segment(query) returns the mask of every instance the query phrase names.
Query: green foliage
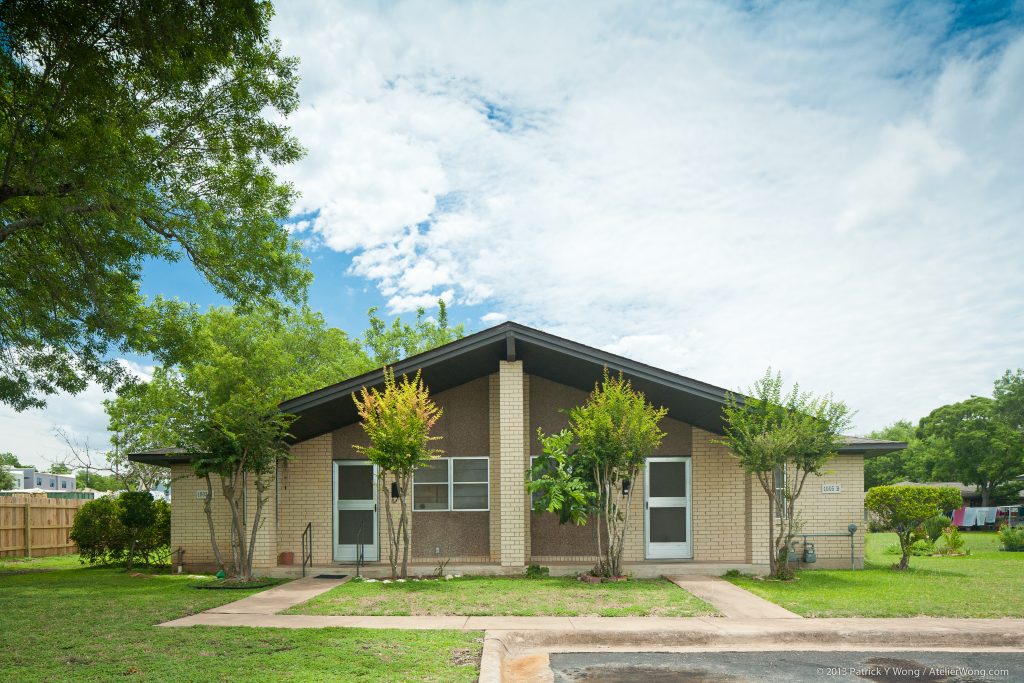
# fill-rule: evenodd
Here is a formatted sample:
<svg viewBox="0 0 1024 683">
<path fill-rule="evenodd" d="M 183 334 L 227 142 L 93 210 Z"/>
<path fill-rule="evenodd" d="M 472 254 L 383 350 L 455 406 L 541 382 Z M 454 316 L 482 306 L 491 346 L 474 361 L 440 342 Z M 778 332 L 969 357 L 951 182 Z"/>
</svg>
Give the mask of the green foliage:
<svg viewBox="0 0 1024 683">
<path fill-rule="evenodd" d="M 998 536 L 1002 549 L 1008 551 L 1024 551 L 1024 526 L 1011 527 L 1007 525 L 1003 525 L 998 532 Z"/>
<path fill-rule="evenodd" d="M 951 525 L 951 519 L 943 514 L 938 514 L 924 521 L 923 525 L 924 531 L 930 541 L 934 542 L 939 539 L 945 529 Z"/>
<path fill-rule="evenodd" d="M 537 431 L 544 452 L 528 475 L 527 487 L 530 492 L 539 494 L 534 509 L 559 513 L 561 523 L 586 524 L 587 514 L 596 513 L 605 523 L 607 543 L 602 547 L 600 524 L 596 530 L 600 562 L 596 571 L 606 576 L 621 576 L 622 551 L 629 520 L 629 503 L 634 488 L 624 486 L 625 481 L 636 481 L 646 460 L 659 446 L 664 436 L 658 424 L 667 413 L 667 409 L 655 407 L 620 374 L 612 377 L 605 367 L 602 379 L 583 405 L 572 408 L 568 413 L 569 428 L 551 437 Z"/>
<path fill-rule="evenodd" d="M 430 432 L 444 411 L 432 401 L 419 372 L 410 380 L 408 376 L 402 376 L 401 381 L 396 381 L 393 369 L 385 367 L 384 372 L 384 387 L 382 392 L 375 387 L 365 388 L 352 396 L 361 420 L 361 425 L 370 442 L 370 446 L 354 446 L 371 462 L 378 466 L 382 485 L 392 476 L 399 492 L 399 516 L 396 524 L 391 505 L 385 505 L 389 536 L 392 577 L 405 578 L 407 574 L 409 547 L 409 521 L 408 500 L 413 472 L 441 454 L 440 450 L 429 447 L 431 443 L 441 439 Z M 398 559 L 401 554 L 401 567 Z"/>
<path fill-rule="evenodd" d="M 534 501 L 533 508 L 536 512 L 553 512 L 559 516 L 560 524 L 571 523 L 581 526 L 586 524 L 589 515 L 596 512 L 597 488 L 593 478 L 593 472 L 579 460 L 570 455 L 575 437 L 572 431 L 565 429 L 554 435 L 545 436 L 539 428 L 537 433 L 543 453 L 537 457 L 528 473 L 526 486 Z"/>
<path fill-rule="evenodd" d="M 795 384 L 788 393 L 784 393 L 782 376 L 769 370 L 749 390 L 749 396 L 741 397 L 729 393 L 723 410 L 724 438 L 716 442 L 728 447 L 746 472 L 755 476 L 768 497 L 769 524 L 770 572 L 774 578 L 788 578 L 791 573 L 787 560 L 792 535 L 797 528 L 796 505 L 807 477 L 820 474 L 828 462 L 843 444 L 843 432 L 850 427 L 852 415 L 845 403 L 833 399 L 831 395 L 816 397 L 799 389 Z M 787 475 L 780 484 L 773 475 L 776 469 L 784 469 Z M 786 510 L 785 515 L 776 515 L 775 510 Z"/>
<path fill-rule="evenodd" d="M 896 531 L 904 554 L 894 569 L 905 569 L 909 564 L 911 545 L 916 540 L 915 533 L 922 524 L 943 511 L 955 509 L 961 506 L 962 501 L 959 489 L 919 486 L 879 486 L 869 490 L 865 497 L 865 508 L 877 515 L 889 526 Z"/>
<path fill-rule="evenodd" d="M 920 538 L 912 542 L 909 552 L 913 556 L 930 556 L 935 554 L 935 549 L 934 544 L 929 538 Z"/>
<path fill-rule="evenodd" d="M 72 473 L 71 467 L 67 463 L 59 462 L 51 465 L 48 469 L 49 472 L 55 474 L 63 474 L 67 475 Z"/>
<path fill-rule="evenodd" d="M 129 569 L 135 560 L 142 560 L 147 566 L 167 563 L 170 538 L 170 506 L 166 501 L 153 499 L 146 491 L 99 498 L 85 503 L 76 515 L 70 537 L 78 546 L 82 560 L 91 564 L 127 564 Z"/>
<path fill-rule="evenodd" d="M 140 290 L 144 264 L 152 260 L 175 262 L 187 259 L 222 297 L 243 305 L 302 301 L 311 278 L 297 244 L 280 222 L 288 216 L 295 191 L 275 178 L 275 168 L 296 161 L 303 151 L 280 120 L 298 106 L 296 60 L 281 56 L 280 45 L 268 35 L 272 4 L 256 0 L 133 2 L 106 0 L 55 4 L 38 0 L 8 0 L 0 4 L 0 141 L 0 347 L 5 355 L 0 374 L 0 400 L 19 410 L 43 405 L 46 394 L 83 391 L 91 378 L 107 390 L 130 379 L 125 367 L 112 359 L 115 351 L 154 355 L 163 364 L 176 363 L 188 349 L 195 310 L 183 302 L 145 299 Z"/>
<path fill-rule="evenodd" d="M 417 309 L 415 322 L 412 326 L 396 318 L 389 327 L 377 314 L 377 307 L 371 307 L 368 312 L 369 326 L 363 337 L 363 344 L 370 353 L 374 365 L 380 367 L 393 364 L 402 359 L 437 347 L 458 339 L 464 337 L 464 326 L 460 324 L 453 327 L 449 327 L 447 309 L 444 299 L 438 299 L 439 312 L 436 321 L 425 317 L 426 311 L 422 307 Z"/>
<path fill-rule="evenodd" d="M 961 554 L 966 542 L 962 536 L 960 530 L 955 526 L 950 525 L 943 530 L 942 537 L 944 545 L 943 553 L 947 554 Z"/>
<path fill-rule="evenodd" d="M 534 564 L 527 565 L 525 576 L 530 579 L 545 578 L 549 576 L 550 571 L 548 567 Z"/>
<path fill-rule="evenodd" d="M 0 453 L 0 467 L 20 468 L 29 467 L 29 466 L 22 463 L 19 460 L 13 453 L 8 452 Z"/>
<path fill-rule="evenodd" d="M 336 382 L 364 371 L 369 363 L 357 344 L 342 331 L 327 327 L 322 317 L 306 308 L 281 312 L 275 308 L 258 308 L 240 312 L 230 308 L 214 308 L 199 318 L 193 334 L 196 353 L 178 365 L 156 367 L 151 382 L 130 386 L 114 400 L 105 403 L 115 451 L 107 457 L 129 468 L 128 453 L 163 446 L 181 446 L 193 453 L 192 466 L 197 477 L 219 476 L 223 495 L 231 511 L 233 567 L 244 579 L 251 578 L 252 551 L 276 460 L 289 456 L 285 440 L 294 417 L 278 411 L 279 402 Z M 249 479 L 257 493 L 243 504 L 243 481 Z M 215 555 L 220 552 L 214 536 Z"/>
<path fill-rule="evenodd" d="M 949 445 L 940 437 L 920 435 L 917 427 L 907 420 L 902 420 L 867 435 L 872 438 L 904 442 L 908 444 L 906 449 L 899 450 L 865 459 L 865 489 L 907 481 L 922 483 L 936 480 L 934 474 L 940 463 L 947 462 L 954 457 Z"/>
<path fill-rule="evenodd" d="M 103 475 L 94 471 L 85 471 L 81 470 L 76 473 L 76 481 L 78 488 L 90 488 L 99 491 L 115 491 L 122 489 L 122 484 L 117 478 L 112 475 Z"/>
<path fill-rule="evenodd" d="M 1000 415 L 1000 405 L 996 400 L 984 397 L 973 397 L 964 401 L 944 406 L 933 411 L 921 421 L 920 434 L 924 437 L 938 437 L 949 444 L 953 457 L 943 461 L 935 469 L 945 479 L 976 485 L 982 490 L 982 505 L 987 507 L 996 488 L 1011 481 L 1024 471 L 1024 433 L 1017 430 Z"/>
<path fill-rule="evenodd" d="M 0 465 L 0 491 L 14 489 L 16 483 L 13 474 L 4 465 Z"/>
<path fill-rule="evenodd" d="M 993 394 L 997 407 L 997 412 L 1000 418 L 1018 432 L 1024 433 L 1024 369 L 1018 369 L 1014 371 L 1007 370 L 1002 377 L 996 380 Z"/>
</svg>

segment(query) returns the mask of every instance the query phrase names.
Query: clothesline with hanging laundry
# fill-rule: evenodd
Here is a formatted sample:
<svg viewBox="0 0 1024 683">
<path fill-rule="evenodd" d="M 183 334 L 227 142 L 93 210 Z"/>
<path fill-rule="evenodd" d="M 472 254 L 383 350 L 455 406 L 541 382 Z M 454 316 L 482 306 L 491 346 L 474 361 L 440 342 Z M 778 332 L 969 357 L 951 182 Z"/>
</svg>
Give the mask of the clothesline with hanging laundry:
<svg viewBox="0 0 1024 683">
<path fill-rule="evenodd" d="M 964 506 L 953 511 L 951 518 L 951 525 L 961 528 L 973 528 L 996 527 L 1006 523 L 1014 526 L 1020 523 L 1024 512 L 1024 506 L 969 507 Z"/>
</svg>

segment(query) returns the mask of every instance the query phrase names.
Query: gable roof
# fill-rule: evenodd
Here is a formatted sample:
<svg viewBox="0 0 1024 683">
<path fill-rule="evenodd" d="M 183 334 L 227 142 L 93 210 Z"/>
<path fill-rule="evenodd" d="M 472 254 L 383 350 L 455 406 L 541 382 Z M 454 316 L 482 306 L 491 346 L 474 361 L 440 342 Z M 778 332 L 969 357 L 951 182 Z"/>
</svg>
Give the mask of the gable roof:
<svg viewBox="0 0 1024 683">
<path fill-rule="evenodd" d="M 424 382 L 434 394 L 496 372 L 499 360 L 522 361 L 524 372 L 590 392 L 606 366 L 613 372 L 622 372 L 653 404 L 666 407 L 670 417 L 718 434 L 722 433 L 722 410 L 728 390 L 585 345 L 513 322 L 505 322 L 431 350 L 407 358 L 393 365 L 396 375 L 412 374 L 421 369 Z M 302 441 L 359 421 L 351 394 L 363 388 L 383 385 L 382 368 L 289 400 L 280 405 L 281 410 L 299 416 L 291 428 L 296 441 Z M 882 453 L 905 448 L 905 443 L 851 437 L 841 452 Z"/>
</svg>

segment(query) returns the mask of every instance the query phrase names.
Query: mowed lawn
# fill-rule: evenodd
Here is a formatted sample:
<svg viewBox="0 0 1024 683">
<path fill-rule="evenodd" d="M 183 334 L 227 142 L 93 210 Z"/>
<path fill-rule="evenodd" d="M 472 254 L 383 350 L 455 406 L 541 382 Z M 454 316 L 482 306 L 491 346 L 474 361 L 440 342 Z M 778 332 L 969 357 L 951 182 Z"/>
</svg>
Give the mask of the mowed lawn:
<svg viewBox="0 0 1024 683">
<path fill-rule="evenodd" d="M 208 609 L 257 592 L 250 590 L 197 590 L 188 586 L 196 580 L 167 574 L 130 575 L 122 570 L 81 567 L 74 556 L 19 562 L 0 557 L 0 681 L 99 681 L 122 680 L 169 681 L 476 681 L 483 634 L 474 632 L 341 629 L 257 629 L 213 627 L 159 628 L 154 624 Z"/>
<path fill-rule="evenodd" d="M 336 615 L 438 616 L 445 615 L 483 616 L 488 615 L 517 616 L 648 616 L 681 617 L 715 614 L 714 608 L 664 579 L 636 580 L 615 583 L 587 584 L 570 577 L 531 578 L 515 577 L 462 577 L 451 580 L 408 581 L 401 583 L 351 581 L 288 611 L 293 614 Z"/>
<path fill-rule="evenodd" d="M 1000 552 L 996 534 L 992 532 L 972 532 L 963 534 L 971 553 L 968 557 L 911 557 L 909 571 L 897 572 L 889 568 L 900 556 L 884 553 L 887 546 L 898 541 L 893 533 L 868 534 L 866 541 L 866 570 L 814 570 L 798 572 L 798 580 L 791 582 L 760 581 L 749 577 L 729 578 L 733 583 L 801 615 L 811 617 L 843 617 L 854 616 L 877 617 L 941 616 L 950 617 L 1024 617 L 1024 552 Z"/>
</svg>

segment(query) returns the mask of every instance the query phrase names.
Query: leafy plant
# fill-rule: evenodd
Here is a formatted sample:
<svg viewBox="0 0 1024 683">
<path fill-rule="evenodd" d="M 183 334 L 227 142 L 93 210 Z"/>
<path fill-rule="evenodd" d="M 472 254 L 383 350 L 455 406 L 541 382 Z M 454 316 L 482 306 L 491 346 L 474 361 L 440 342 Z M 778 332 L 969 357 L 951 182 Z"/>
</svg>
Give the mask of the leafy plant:
<svg viewBox="0 0 1024 683">
<path fill-rule="evenodd" d="M 535 564 L 530 564 L 526 570 L 526 578 L 545 578 L 549 576 L 550 572 L 548 567 Z"/>
<path fill-rule="evenodd" d="M 1010 551 L 1024 551 L 1024 526 L 1011 527 L 1007 525 L 1003 525 L 998 532 L 998 536 L 1003 550 Z"/>
<path fill-rule="evenodd" d="M 78 545 L 82 560 L 91 564 L 126 564 L 129 570 L 135 561 L 140 560 L 146 565 L 163 564 L 169 559 L 168 548 L 170 541 L 170 506 L 166 501 L 153 499 L 147 491 L 117 496 L 108 496 L 87 502 L 76 514 L 70 538 Z"/>
<path fill-rule="evenodd" d="M 965 545 L 965 540 L 962 536 L 960 530 L 955 526 L 952 525 L 943 530 L 942 537 L 944 545 L 944 553 L 949 554 L 961 554 Z"/>
<path fill-rule="evenodd" d="M 370 442 L 370 446 L 355 446 L 369 461 L 378 466 L 382 490 L 387 490 L 388 479 L 392 480 L 397 490 L 399 513 L 396 523 L 392 504 L 384 503 L 388 528 L 392 578 L 406 578 L 410 542 L 408 500 L 412 478 L 415 471 L 440 455 L 442 451 L 430 447 L 431 443 L 442 438 L 430 435 L 432 429 L 444 411 L 434 404 L 418 370 L 413 380 L 406 376 L 397 382 L 392 368 L 384 368 L 384 391 L 365 387 L 353 397 L 361 421 L 361 425 Z"/>
<path fill-rule="evenodd" d="M 602 381 L 598 382 L 585 403 L 569 410 L 569 428 L 551 436 L 537 432 L 545 453 L 528 474 L 527 487 L 531 493 L 539 494 L 534 509 L 557 512 L 562 523 L 586 524 L 588 514 L 596 514 L 605 524 L 606 542 L 602 543 L 601 524 L 595 524 L 599 561 L 593 573 L 599 576 L 618 576 L 622 574 L 622 557 L 629 520 L 630 503 L 635 487 L 628 485 L 637 479 L 647 458 L 657 449 L 665 435 L 658 426 L 668 410 L 656 408 L 620 374 L 612 377 L 605 367 Z"/>
<path fill-rule="evenodd" d="M 932 556 L 935 552 L 934 542 L 927 538 L 920 538 L 912 543 L 910 547 L 910 554 L 913 556 Z"/>
<path fill-rule="evenodd" d="M 865 507 L 894 529 L 898 536 L 902 552 L 901 560 L 892 568 L 902 570 L 908 567 L 912 544 L 918 540 L 917 530 L 927 520 L 939 514 L 942 510 L 958 508 L 962 502 L 959 490 L 951 487 L 940 488 L 923 486 L 879 486 L 869 490 L 865 497 Z"/>
<path fill-rule="evenodd" d="M 922 526 L 928 539 L 934 543 L 942 536 L 944 530 L 951 525 L 951 519 L 943 514 L 939 514 L 924 521 Z"/>
<path fill-rule="evenodd" d="M 798 527 L 796 504 L 808 476 L 820 474 L 826 464 L 843 444 L 842 433 L 850 426 L 851 414 L 844 402 L 833 400 L 831 395 L 816 397 L 800 390 L 797 384 L 784 395 L 781 375 L 769 369 L 753 386 L 746 397 L 729 394 L 723 412 L 725 424 L 725 437 L 717 442 L 728 447 L 746 473 L 754 475 L 768 498 L 768 524 L 770 573 L 773 578 L 788 579 L 793 573 L 787 561 L 793 536 Z"/>
</svg>

